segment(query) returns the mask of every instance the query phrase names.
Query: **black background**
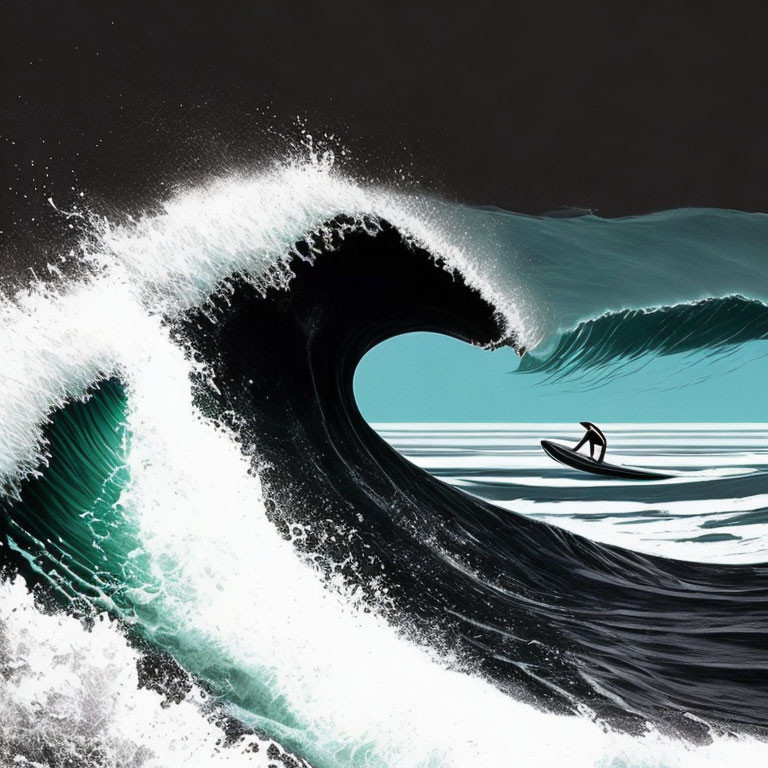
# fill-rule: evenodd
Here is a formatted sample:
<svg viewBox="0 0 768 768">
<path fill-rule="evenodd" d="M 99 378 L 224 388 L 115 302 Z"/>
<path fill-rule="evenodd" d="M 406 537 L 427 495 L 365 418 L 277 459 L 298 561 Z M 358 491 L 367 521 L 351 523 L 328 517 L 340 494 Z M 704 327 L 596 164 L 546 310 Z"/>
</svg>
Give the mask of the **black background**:
<svg viewBox="0 0 768 768">
<path fill-rule="evenodd" d="M 13 0 L 2 5 L 2 55 L 0 243 L 7 260 L 19 259 L 31 244 L 54 241 L 65 227 L 45 200 L 51 195 L 60 207 L 70 206 L 81 191 L 92 208 L 135 211 L 151 205 L 175 186 L 241 167 L 250 168 L 280 154 L 299 132 L 295 118 L 301 116 L 310 132 L 334 131 L 351 151 L 350 170 L 386 180 L 402 169 L 423 186 L 455 199 L 537 214 L 565 206 L 589 207 L 606 217 L 681 206 L 711 206 L 768 211 L 768 61 L 765 16 L 758 3 L 594 3 L 558 2 L 502 3 L 306 2 L 132 3 Z"/>
</svg>

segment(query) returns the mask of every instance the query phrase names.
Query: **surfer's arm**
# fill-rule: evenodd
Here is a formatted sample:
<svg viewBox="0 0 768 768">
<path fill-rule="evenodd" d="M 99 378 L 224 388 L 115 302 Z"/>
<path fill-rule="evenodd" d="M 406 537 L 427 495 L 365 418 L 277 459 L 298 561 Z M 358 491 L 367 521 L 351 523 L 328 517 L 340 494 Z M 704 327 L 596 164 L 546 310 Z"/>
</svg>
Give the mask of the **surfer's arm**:
<svg viewBox="0 0 768 768">
<path fill-rule="evenodd" d="M 588 438 L 589 433 L 587 432 L 584 436 L 579 442 L 573 449 L 574 451 L 578 451 L 586 442 Z"/>
</svg>

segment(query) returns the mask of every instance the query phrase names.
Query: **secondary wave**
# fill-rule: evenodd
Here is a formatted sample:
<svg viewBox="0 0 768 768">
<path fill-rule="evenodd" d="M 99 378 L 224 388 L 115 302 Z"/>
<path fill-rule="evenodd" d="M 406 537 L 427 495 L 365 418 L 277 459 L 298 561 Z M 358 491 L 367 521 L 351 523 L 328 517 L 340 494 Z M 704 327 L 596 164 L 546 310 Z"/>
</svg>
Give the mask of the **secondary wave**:
<svg viewBox="0 0 768 768">
<path fill-rule="evenodd" d="M 516 370 L 523 373 L 551 373 L 555 379 L 582 375 L 590 369 L 632 361 L 647 355 L 670 355 L 696 351 L 712 356 L 733 346 L 768 338 L 768 308 L 764 303 L 739 296 L 705 299 L 694 303 L 608 313 L 581 323 L 561 335 L 551 351 L 542 355 L 527 354 Z"/>
</svg>

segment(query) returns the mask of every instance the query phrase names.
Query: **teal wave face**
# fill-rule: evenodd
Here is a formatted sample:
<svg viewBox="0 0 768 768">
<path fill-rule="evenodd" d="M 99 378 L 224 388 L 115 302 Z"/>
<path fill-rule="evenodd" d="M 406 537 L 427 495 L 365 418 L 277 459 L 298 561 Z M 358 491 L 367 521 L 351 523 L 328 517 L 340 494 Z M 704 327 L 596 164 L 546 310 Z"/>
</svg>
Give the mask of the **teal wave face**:
<svg viewBox="0 0 768 768">
<path fill-rule="evenodd" d="M 149 582 L 147 564 L 142 556 L 137 529 L 121 504 L 121 496 L 129 480 L 125 458 L 129 445 L 129 436 L 125 422 L 126 394 L 119 380 L 107 380 L 99 384 L 84 402 L 73 402 L 53 414 L 44 431 L 47 464 L 38 475 L 21 481 L 16 500 L 6 502 L 4 513 L 7 542 L 30 582 L 48 582 L 66 603 L 83 612 L 108 609 L 123 618 L 134 614 L 134 603 L 126 597 L 126 591 Z"/>
<path fill-rule="evenodd" d="M 495 209 L 451 208 L 445 214 L 455 228 L 475 234 L 480 262 L 493 265 L 493 281 L 506 293 L 519 297 L 524 307 L 523 317 L 532 334 L 528 346 L 547 344 L 563 332 L 604 314 L 698 302 L 706 298 L 721 298 L 738 295 L 768 303 L 768 273 L 765 268 L 768 251 L 768 214 L 714 209 L 681 209 L 609 220 L 591 214 L 568 218 L 524 216 Z"/>
</svg>

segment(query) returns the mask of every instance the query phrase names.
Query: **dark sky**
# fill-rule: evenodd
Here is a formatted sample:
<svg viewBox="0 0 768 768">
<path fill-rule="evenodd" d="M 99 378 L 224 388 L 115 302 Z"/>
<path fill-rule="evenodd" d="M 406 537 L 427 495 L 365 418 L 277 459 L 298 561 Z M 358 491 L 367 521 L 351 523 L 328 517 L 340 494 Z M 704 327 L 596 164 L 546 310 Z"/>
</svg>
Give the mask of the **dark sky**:
<svg viewBox="0 0 768 768">
<path fill-rule="evenodd" d="M 10 252 L 26 237 L 51 238 L 50 193 L 63 208 L 72 203 L 73 185 L 92 205 L 136 210 L 163 196 L 170 187 L 239 166 L 252 166 L 279 152 L 285 136 L 296 136 L 294 116 L 302 115 L 313 132 L 336 131 L 354 154 L 353 167 L 386 179 L 394 168 L 405 167 L 425 186 L 456 199 L 537 214 L 565 206 L 589 207 L 609 216 L 696 204 L 768 211 L 768 28 L 759 3 L 629 3 L 524 2 L 298 2 L 124 3 L 51 0 L 5 0 L 0 21 L 2 72 L 0 111 L 3 186 L 0 203 L 1 247 Z"/>
</svg>

